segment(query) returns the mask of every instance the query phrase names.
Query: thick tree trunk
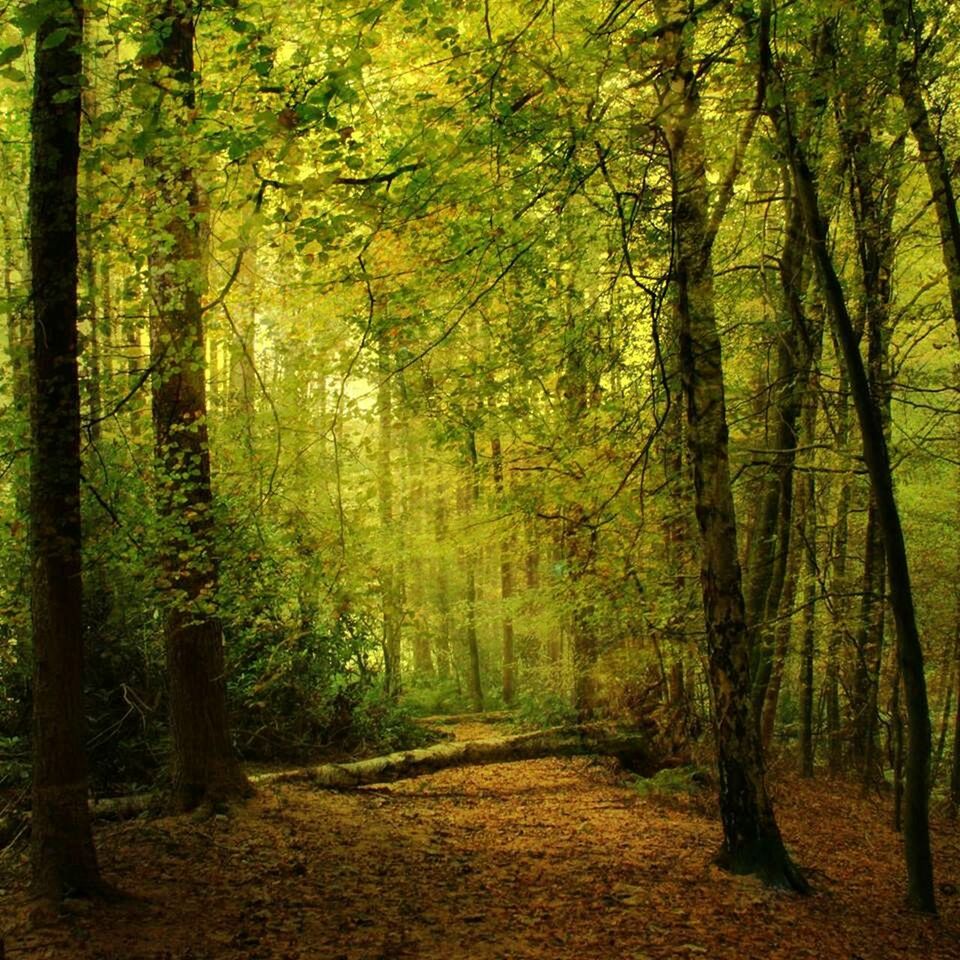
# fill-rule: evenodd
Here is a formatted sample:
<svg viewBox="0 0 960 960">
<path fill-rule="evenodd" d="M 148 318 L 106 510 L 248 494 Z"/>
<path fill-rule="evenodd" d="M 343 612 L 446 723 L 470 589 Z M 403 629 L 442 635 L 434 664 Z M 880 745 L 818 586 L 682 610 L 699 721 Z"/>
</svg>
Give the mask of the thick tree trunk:
<svg viewBox="0 0 960 960">
<path fill-rule="evenodd" d="M 80 150 L 82 9 L 78 0 L 59 0 L 48 5 L 36 35 L 29 204 L 31 291 L 34 315 L 30 493 L 32 581 L 33 702 L 33 759 L 31 857 L 33 892 L 57 899 L 68 893 L 95 894 L 102 889 L 87 807 L 81 575 L 80 458 L 80 403 L 78 373 L 78 316 L 77 173 Z M 47 42 L 63 29 L 67 33 L 60 43 Z"/>
<path fill-rule="evenodd" d="M 307 780 L 320 787 L 343 789 L 409 778 L 459 766 L 514 762 L 550 757 L 589 755 L 619 756 L 632 769 L 645 775 L 655 773 L 664 763 L 653 750 L 649 734 L 610 730 L 589 724 L 570 728 L 558 728 L 504 737 L 443 743 L 432 746 L 344 764 L 326 764 L 316 767 L 263 775 L 255 779 L 257 783 Z"/>
<path fill-rule="evenodd" d="M 150 260 L 156 314 L 151 325 L 151 353 L 155 363 L 152 397 L 158 479 L 158 510 L 163 522 L 162 567 L 169 598 L 164 632 L 170 694 L 173 805 L 186 811 L 204 803 L 214 805 L 245 795 L 250 789 L 232 746 L 228 726 L 222 628 L 216 613 L 218 563 L 214 548 L 210 462 L 206 416 L 204 335 L 200 302 L 202 282 L 198 189 L 188 160 L 188 145 L 165 142 L 148 161 L 160 199 L 153 222 L 160 242 Z M 155 18 L 153 27 L 161 44 L 157 67 L 165 73 L 158 87 L 168 85 L 173 94 L 161 93 L 157 111 L 170 119 L 173 138 L 184 134 L 194 107 L 194 6 L 169 0 Z"/>
<path fill-rule="evenodd" d="M 860 424 L 865 459 L 875 497 L 886 553 L 892 609 L 894 614 L 909 723 L 909 747 L 906 760 L 905 846 L 909 902 L 922 911 L 935 912 L 932 859 L 929 838 L 928 789 L 931 738 L 929 712 L 923 666 L 923 652 L 917 627 L 904 539 L 894 491 L 892 474 L 882 420 L 870 388 L 841 283 L 835 269 L 827 241 L 827 228 L 821 213 L 815 180 L 783 106 L 787 101 L 785 86 L 775 67 L 769 44 L 771 0 L 761 0 L 761 63 L 769 81 L 769 111 L 775 124 L 780 145 L 789 161 L 797 192 L 802 204 L 813 255 L 842 354 Z"/>
<path fill-rule="evenodd" d="M 701 550 L 701 583 L 707 640 L 709 675 L 713 695 L 724 841 L 721 862 L 735 873 L 757 873 L 767 882 L 805 892 L 808 884 L 788 856 L 779 831 L 765 783 L 762 747 L 752 707 L 748 635 L 737 548 L 737 534 L 728 458 L 728 442 L 721 349 L 715 313 L 711 248 L 715 229 L 709 216 L 706 172 L 696 70 L 680 28 L 666 28 L 662 40 L 663 62 L 668 65 L 665 122 L 671 159 L 674 235 L 674 278 L 677 294 L 680 360 Z M 676 11 L 663 2 L 657 5 L 663 22 L 682 21 L 685 6 Z"/>
</svg>

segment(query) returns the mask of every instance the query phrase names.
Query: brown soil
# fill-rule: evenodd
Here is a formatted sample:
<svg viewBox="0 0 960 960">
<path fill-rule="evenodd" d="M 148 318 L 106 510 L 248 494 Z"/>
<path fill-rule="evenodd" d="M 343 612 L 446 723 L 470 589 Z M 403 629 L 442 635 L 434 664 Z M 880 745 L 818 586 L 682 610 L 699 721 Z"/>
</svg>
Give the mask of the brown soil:
<svg viewBox="0 0 960 960">
<path fill-rule="evenodd" d="M 321 792 L 301 784 L 270 788 L 231 815 L 198 822 L 185 818 L 105 825 L 96 832 L 104 876 L 138 899 L 111 905 L 68 904 L 62 916 L 46 918 L 24 900 L 21 864 L 3 897 L 6 957 L 66 960 L 398 960 L 410 958 L 445 960 L 646 960 L 687 957 L 893 960 L 899 958 L 959 959 L 960 950 L 960 839 L 954 826 L 938 823 L 935 834 L 941 913 L 938 919 L 919 917 L 905 909 L 901 843 L 888 826 L 886 800 L 850 798 L 851 786 L 827 781 L 778 783 L 778 809 L 785 836 L 816 887 L 809 899 L 764 889 L 754 880 L 729 876 L 710 863 L 721 834 L 708 797 L 640 797 L 608 767 L 585 760 L 546 760 L 444 771 L 416 780 L 346 793 Z"/>
</svg>

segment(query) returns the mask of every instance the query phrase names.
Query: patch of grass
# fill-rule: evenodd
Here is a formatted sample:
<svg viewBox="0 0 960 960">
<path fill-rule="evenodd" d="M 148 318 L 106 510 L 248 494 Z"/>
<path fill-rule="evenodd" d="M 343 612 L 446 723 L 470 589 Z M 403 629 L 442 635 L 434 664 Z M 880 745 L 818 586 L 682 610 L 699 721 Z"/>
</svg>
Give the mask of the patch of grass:
<svg viewBox="0 0 960 960">
<path fill-rule="evenodd" d="M 694 766 L 680 766 L 661 770 L 652 777 L 637 777 L 631 786 L 640 795 L 646 797 L 660 797 L 693 796 L 699 793 L 707 786 L 709 779 L 707 775 L 701 768 Z"/>
</svg>

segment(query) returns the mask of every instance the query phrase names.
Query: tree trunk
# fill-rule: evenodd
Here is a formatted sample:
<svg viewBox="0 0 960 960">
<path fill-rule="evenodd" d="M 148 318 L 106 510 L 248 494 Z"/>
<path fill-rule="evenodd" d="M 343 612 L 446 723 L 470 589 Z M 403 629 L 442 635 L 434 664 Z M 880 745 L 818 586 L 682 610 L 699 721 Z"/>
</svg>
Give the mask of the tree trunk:
<svg viewBox="0 0 960 960">
<path fill-rule="evenodd" d="M 790 649 L 793 629 L 793 609 L 795 604 L 801 560 L 804 554 L 803 544 L 796 544 L 798 537 L 791 535 L 791 543 L 780 601 L 776 626 L 773 632 L 775 641 L 769 681 L 761 705 L 761 738 L 765 754 L 772 743 L 783 678 Z M 796 512 L 801 523 L 807 508 L 805 501 L 801 498 Z"/>
<path fill-rule="evenodd" d="M 500 540 L 500 565 L 501 599 L 504 608 L 501 616 L 502 622 L 502 694 L 505 705 L 510 706 L 514 703 L 516 692 L 516 662 L 513 621 L 510 604 L 514 592 L 513 563 L 513 555 L 515 548 L 515 537 L 509 533 Z M 498 435 L 492 439 L 491 446 L 495 487 L 499 498 L 502 504 L 504 493 L 504 479 L 501 441 Z"/>
<path fill-rule="evenodd" d="M 792 862 L 783 843 L 766 787 L 762 750 L 751 700 L 748 634 L 738 558 L 736 524 L 728 460 L 728 442 L 721 349 L 715 313 L 711 250 L 716 228 L 708 216 L 708 193 L 696 69 L 680 28 L 666 27 L 662 39 L 663 61 L 668 71 L 664 120 L 670 149 L 674 234 L 674 282 L 676 287 L 681 374 L 685 398 L 689 453 L 694 475 L 695 504 L 701 544 L 701 580 L 710 680 L 713 695 L 724 841 L 720 862 L 736 873 L 759 874 L 766 882 L 805 892 L 806 881 Z M 663 23 L 683 22 L 685 6 L 670 9 L 661 1 L 657 8 Z"/>
<path fill-rule="evenodd" d="M 198 189 L 184 138 L 195 105 L 193 49 L 195 8 L 191 2 L 167 1 L 152 24 L 160 46 L 157 60 L 159 96 L 157 112 L 168 117 L 170 138 L 147 160 L 160 200 L 152 216 L 158 241 L 150 263 L 156 313 L 151 322 L 151 354 L 155 365 L 152 384 L 153 418 L 158 476 L 157 506 L 162 522 L 162 572 L 168 595 L 164 636 L 170 691 L 170 716 L 173 751 L 172 791 L 175 808 L 182 810 L 223 803 L 249 793 L 249 787 L 233 749 L 228 724 L 222 627 L 216 612 L 218 561 L 215 556 L 210 465 L 206 411 L 204 335 L 200 300 L 202 281 Z"/>
<path fill-rule="evenodd" d="M 471 544 L 463 549 L 463 560 L 465 571 L 465 599 L 466 603 L 464 636 L 468 659 L 468 690 L 472 706 L 477 712 L 484 709 L 479 648 L 476 621 L 477 593 L 476 579 L 478 560 L 478 549 Z M 467 474 L 465 481 L 463 502 L 465 515 L 471 515 L 476 510 L 479 500 L 479 468 L 475 429 L 471 427 L 468 431 L 467 440 Z"/>
<path fill-rule="evenodd" d="M 838 69 L 841 87 L 837 114 L 844 159 L 851 178 L 850 203 L 862 280 L 861 317 L 856 326 L 857 335 L 867 334 L 867 378 L 889 443 L 891 386 L 888 369 L 891 322 L 892 278 L 896 248 L 893 221 L 898 196 L 905 137 L 899 136 L 888 148 L 874 136 L 874 126 L 881 122 L 887 104 L 884 99 L 874 102 L 859 82 L 843 84 L 846 74 Z M 878 696 L 883 647 L 886 572 L 876 499 L 871 495 L 866 532 L 864 580 L 860 622 L 856 635 L 853 695 L 854 716 L 851 750 L 866 789 L 876 783 Z"/>
<path fill-rule="evenodd" d="M 805 239 L 800 208 L 795 198 L 791 197 L 788 205 L 787 230 L 780 270 L 786 320 L 778 339 L 774 413 L 775 423 L 767 475 L 764 479 L 758 526 L 752 537 L 748 563 L 747 616 L 751 631 L 754 712 L 759 721 L 762 716 L 774 665 L 774 635 L 778 632 L 769 625 L 777 614 L 784 586 L 793 526 L 793 481 L 799 432 L 799 422 L 809 378 L 812 350 L 813 333 L 805 312 L 803 299 L 810 275 L 805 263 Z"/>
<path fill-rule="evenodd" d="M 923 38 L 923 17 L 918 4 L 909 0 L 883 0 L 884 19 L 890 34 L 891 46 L 897 61 L 896 66 L 899 93 L 929 182 L 941 239 L 941 252 L 947 275 L 949 294 L 956 333 L 960 339 L 960 221 L 951 170 L 942 143 L 933 127 L 925 99 L 919 68 Z"/>
<path fill-rule="evenodd" d="M 900 702 L 901 677 L 899 665 L 894 674 L 890 709 L 893 741 L 894 805 L 893 803 L 893 827 L 896 832 L 902 832 L 903 822 L 903 807 L 904 785 L 903 779 L 904 759 L 904 722 Z"/>
<path fill-rule="evenodd" d="M 816 534 L 817 528 L 816 489 L 815 476 L 812 469 L 807 478 L 804 557 L 805 577 L 803 629 L 803 640 L 801 652 L 801 705 L 800 736 L 801 776 L 808 778 L 813 777 L 815 753 L 813 733 L 815 638 L 816 624 L 815 619 L 817 588 Z"/>
<path fill-rule="evenodd" d="M 57 899 L 69 893 L 94 894 L 102 890 L 88 813 L 83 680 L 80 484 L 80 404 L 78 370 L 78 306 L 77 181 L 81 103 L 83 12 L 78 0 L 58 0 L 44 8 L 46 14 L 36 34 L 29 203 L 31 290 L 34 315 L 30 493 L 32 584 L 33 701 L 33 760 L 31 855 L 33 893 Z M 59 43 L 51 42 L 60 31 L 67 31 Z"/>
<path fill-rule="evenodd" d="M 397 551 L 394 511 L 393 454 L 394 424 L 391 354 L 385 333 L 380 336 L 378 344 L 378 363 L 379 383 L 377 393 L 377 402 L 379 421 L 377 490 L 383 551 L 381 561 L 382 618 L 385 689 L 388 698 L 397 699 L 401 689 L 401 651 L 403 604 L 402 594 L 403 582 L 395 558 Z"/>
<path fill-rule="evenodd" d="M 955 680 L 954 734 L 951 770 L 949 786 L 949 803 L 952 814 L 955 818 L 960 810 L 960 593 L 958 593 L 954 627 L 955 633 L 955 644 L 954 648 L 956 661 Z"/>
<path fill-rule="evenodd" d="M 839 774 L 843 766 L 843 743 L 841 731 L 840 690 L 840 655 L 849 635 L 847 623 L 850 605 L 848 595 L 850 591 L 847 563 L 850 506 L 852 497 L 853 478 L 848 471 L 842 476 L 836 511 L 836 521 L 833 528 L 830 584 L 832 624 L 828 639 L 823 692 L 826 709 L 827 766 L 831 775 Z M 846 452 L 850 433 L 849 398 L 846 379 L 841 368 L 839 382 L 839 391 L 835 446 L 842 454 Z"/>
<path fill-rule="evenodd" d="M 928 812 L 928 787 L 931 738 L 928 702 L 923 667 L 923 653 L 916 622 L 906 551 L 893 485 L 893 479 L 881 416 L 871 392 L 839 276 L 836 272 L 827 241 L 827 228 L 821 213 L 815 180 L 783 106 L 786 102 L 786 88 L 775 67 L 768 40 L 772 0 L 761 0 L 761 63 L 768 79 L 768 106 L 782 150 L 789 161 L 797 192 L 803 205 L 804 218 L 823 291 L 841 349 L 862 434 L 865 459 L 876 501 L 886 554 L 892 608 L 896 625 L 900 662 L 904 683 L 909 724 L 909 744 L 906 761 L 905 846 L 908 878 L 908 896 L 911 904 L 922 911 L 935 912 L 935 903 Z"/>
<path fill-rule="evenodd" d="M 453 671 L 453 665 L 451 655 L 451 623 L 448 566 L 445 554 L 447 537 L 446 508 L 444 492 L 441 488 L 437 493 L 437 500 L 435 510 L 435 537 L 437 560 L 435 565 L 436 587 L 436 600 L 439 617 L 439 624 L 436 642 L 436 661 L 439 680 L 447 680 Z"/>
</svg>

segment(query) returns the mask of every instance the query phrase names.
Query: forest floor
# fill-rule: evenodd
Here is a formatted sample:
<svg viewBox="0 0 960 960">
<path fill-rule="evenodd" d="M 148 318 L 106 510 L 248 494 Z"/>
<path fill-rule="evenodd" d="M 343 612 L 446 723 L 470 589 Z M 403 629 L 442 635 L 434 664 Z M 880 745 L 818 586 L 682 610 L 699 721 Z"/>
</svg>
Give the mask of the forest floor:
<svg viewBox="0 0 960 960">
<path fill-rule="evenodd" d="M 960 959 L 960 834 L 954 824 L 933 825 L 941 912 L 937 919 L 919 917 L 905 909 L 901 843 L 888 824 L 889 799 L 858 797 L 848 783 L 773 778 L 783 835 L 815 885 L 807 899 L 766 889 L 753 879 L 733 877 L 710 863 L 721 837 L 711 790 L 699 795 L 639 795 L 606 763 L 552 759 L 443 771 L 421 778 L 349 792 L 329 792 L 298 783 L 261 788 L 258 797 L 228 815 L 198 822 L 184 817 L 100 825 L 97 839 L 104 876 L 135 899 L 106 906 L 74 902 L 62 916 L 39 925 L 24 897 L 22 864 L 7 878 L 0 903 L 7 960 L 44 957 L 59 960 L 413 960 L 652 960 L 658 958 L 871 960 Z M 456 732 L 461 739 L 491 735 L 490 726 L 463 725 Z"/>
</svg>

